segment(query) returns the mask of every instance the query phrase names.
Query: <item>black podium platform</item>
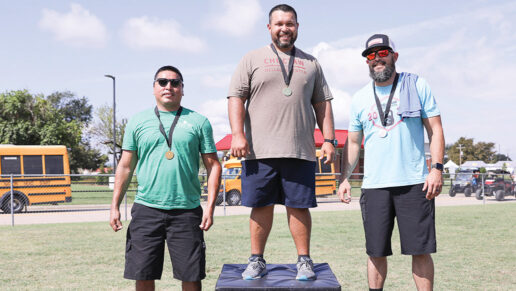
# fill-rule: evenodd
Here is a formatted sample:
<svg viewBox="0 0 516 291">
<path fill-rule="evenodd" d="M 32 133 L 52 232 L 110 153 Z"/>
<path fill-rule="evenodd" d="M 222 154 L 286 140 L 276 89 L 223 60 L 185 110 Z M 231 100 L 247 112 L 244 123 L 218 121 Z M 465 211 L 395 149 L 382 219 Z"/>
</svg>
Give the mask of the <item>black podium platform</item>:
<svg viewBox="0 0 516 291">
<path fill-rule="evenodd" d="M 241 274 L 246 268 L 247 264 L 224 264 L 220 275 L 215 287 L 216 291 L 254 290 L 269 290 L 273 291 L 286 290 L 300 290 L 335 291 L 340 291 L 341 287 L 332 271 L 327 263 L 314 264 L 314 270 L 317 276 L 316 280 L 312 281 L 299 281 L 295 279 L 297 273 L 296 264 L 267 264 L 268 274 L 261 278 L 256 280 L 243 280 Z"/>
</svg>

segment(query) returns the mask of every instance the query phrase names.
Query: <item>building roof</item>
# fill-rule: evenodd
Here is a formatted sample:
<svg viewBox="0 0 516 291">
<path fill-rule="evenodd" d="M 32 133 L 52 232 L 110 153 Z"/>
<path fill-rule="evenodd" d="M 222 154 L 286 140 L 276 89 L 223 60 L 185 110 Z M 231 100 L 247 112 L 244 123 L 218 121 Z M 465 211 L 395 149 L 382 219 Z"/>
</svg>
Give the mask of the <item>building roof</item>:
<svg viewBox="0 0 516 291">
<path fill-rule="evenodd" d="M 231 134 L 228 134 L 216 143 L 216 147 L 217 151 L 222 151 L 229 150 L 231 147 L 231 142 L 232 138 Z M 346 130 L 342 130 L 336 129 L 335 132 L 335 136 L 338 141 L 338 148 L 342 148 L 346 142 L 347 140 L 348 131 Z M 324 141 L 324 139 L 320 130 L 319 129 L 315 129 L 314 133 L 315 145 L 317 147 L 321 147 Z"/>
</svg>

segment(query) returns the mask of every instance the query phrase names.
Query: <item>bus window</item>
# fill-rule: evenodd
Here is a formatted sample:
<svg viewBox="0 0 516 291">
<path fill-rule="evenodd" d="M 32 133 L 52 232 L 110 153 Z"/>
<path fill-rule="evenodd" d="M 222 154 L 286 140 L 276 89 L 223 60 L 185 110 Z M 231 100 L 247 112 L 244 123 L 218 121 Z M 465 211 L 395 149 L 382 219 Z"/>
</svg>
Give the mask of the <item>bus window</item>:
<svg viewBox="0 0 516 291">
<path fill-rule="evenodd" d="M 323 163 L 328 159 L 325 157 L 323 157 L 320 161 L 321 168 L 321 172 L 324 173 L 332 173 L 332 167 L 331 169 L 332 164 L 327 164 Z"/>
<path fill-rule="evenodd" d="M 50 174 L 64 174 L 63 163 L 63 156 L 61 155 L 46 155 L 45 158 L 45 172 L 47 175 Z"/>
<path fill-rule="evenodd" d="M 21 171 L 20 156 L 2 156 L 1 163 L 1 172 L 3 175 L 14 174 L 21 174 Z"/>
<path fill-rule="evenodd" d="M 43 174 L 42 161 L 42 156 L 40 155 L 25 155 L 23 158 L 24 174 Z"/>
</svg>

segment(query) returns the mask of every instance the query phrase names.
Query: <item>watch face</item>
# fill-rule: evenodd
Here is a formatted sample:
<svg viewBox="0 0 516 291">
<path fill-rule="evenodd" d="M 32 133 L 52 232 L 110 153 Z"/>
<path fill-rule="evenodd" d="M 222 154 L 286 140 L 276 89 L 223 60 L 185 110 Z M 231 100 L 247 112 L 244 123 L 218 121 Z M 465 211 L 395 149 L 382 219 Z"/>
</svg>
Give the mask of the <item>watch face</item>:
<svg viewBox="0 0 516 291">
<path fill-rule="evenodd" d="M 435 169 L 440 170 L 442 171 L 444 169 L 443 164 L 439 163 L 435 163 L 437 164 L 433 164 L 432 167 L 433 168 L 437 168 Z"/>
</svg>

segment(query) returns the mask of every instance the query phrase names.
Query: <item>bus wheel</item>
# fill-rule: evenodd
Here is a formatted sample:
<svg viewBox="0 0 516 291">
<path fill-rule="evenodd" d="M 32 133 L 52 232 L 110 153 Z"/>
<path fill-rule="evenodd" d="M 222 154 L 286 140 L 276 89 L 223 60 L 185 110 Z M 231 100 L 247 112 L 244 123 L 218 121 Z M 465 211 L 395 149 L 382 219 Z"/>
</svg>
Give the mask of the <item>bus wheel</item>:
<svg viewBox="0 0 516 291">
<path fill-rule="evenodd" d="M 24 208 L 27 202 L 27 200 L 24 194 L 20 192 L 16 191 L 14 191 L 13 198 L 13 212 L 16 213 L 20 213 Z M 7 213 L 11 213 L 11 197 L 10 191 L 3 195 L 2 203 L 1 208 L 3 212 Z"/>
<path fill-rule="evenodd" d="M 223 202 L 224 197 L 223 196 L 221 193 L 218 193 L 216 199 L 216 206 L 218 206 L 222 204 Z"/>
<path fill-rule="evenodd" d="M 228 205 L 233 206 L 240 205 L 241 201 L 241 196 L 239 191 L 237 190 L 232 190 L 226 194 L 228 195 L 226 196 Z"/>
</svg>

